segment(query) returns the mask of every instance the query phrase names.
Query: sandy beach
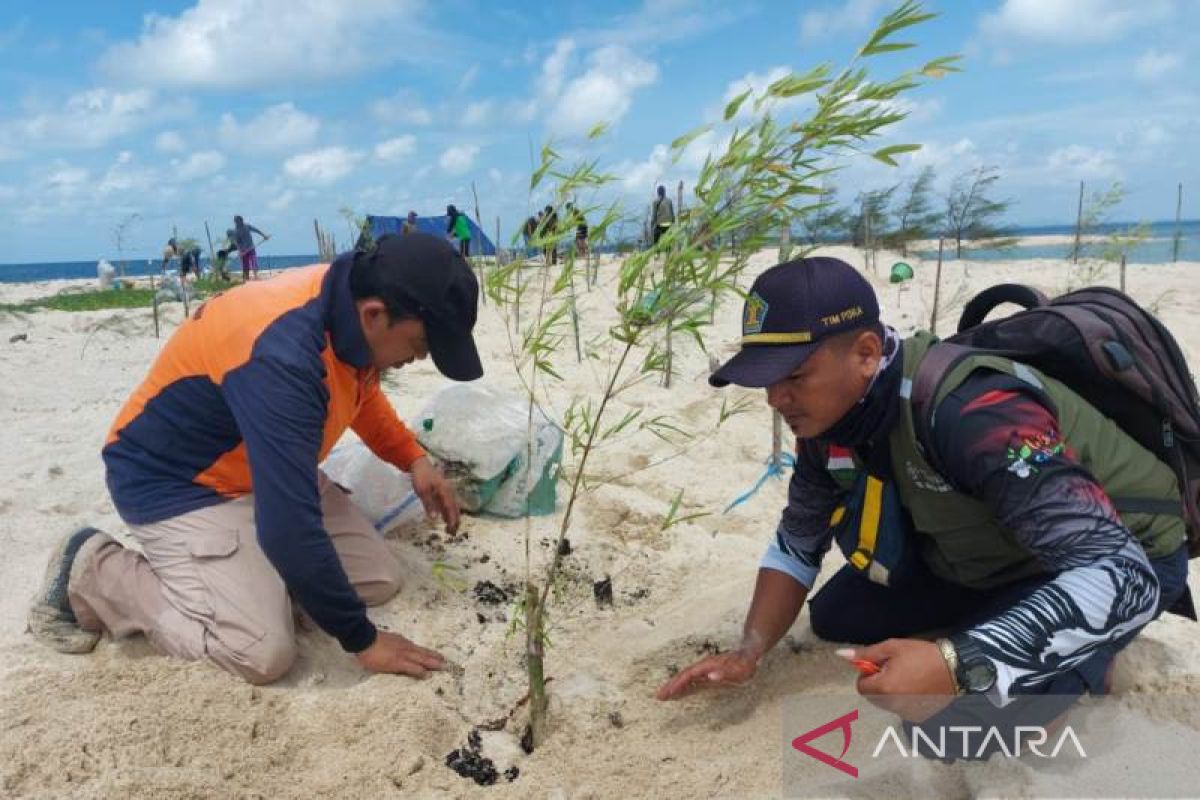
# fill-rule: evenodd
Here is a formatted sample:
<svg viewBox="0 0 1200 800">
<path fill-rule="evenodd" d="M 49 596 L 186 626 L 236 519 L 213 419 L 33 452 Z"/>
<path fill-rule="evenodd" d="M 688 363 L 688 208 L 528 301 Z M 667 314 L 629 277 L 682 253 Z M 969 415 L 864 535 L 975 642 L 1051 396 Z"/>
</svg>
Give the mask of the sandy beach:
<svg viewBox="0 0 1200 800">
<path fill-rule="evenodd" d="M 0 498 L 0 796 L 33 798 L 548 797 L 771 797 L 783 793 L 781 756 L 790 738 L 783 700 L 796 695 L 854 695 L 853 673 L 810 630 L 806 613 L 767 659 L 752 685 L 663 705 L 651 698 L 660 682 L 705 651 L 736 644 L 760 558 L 785 500 L 786 482 L 769 479 L 753 499 L 726 515 L 721 509 L 760 478 L 770 449 L 770 414 L 761 392 L 707 386 L 709 356 L 689 342 L 676 356 L 678 373 L 670 390 L 648 380 L 621 397 L 612 418 L 638 407 L 671 416 L 696 438 L 675 446 L 647 434 L 600 450 L 590 472 L 602 479 L 577 508 L 563 593 L 551 610 L 550 686 L 553 730 L 545 746 L 526 756 L 518 746 L 525 688 L 520 635 L 509 635 L 509 604 L 489 604 L 434 577 L 434 562 L 453 565 L 468 584 L 513 585 L 524 575 L 524 522 L 470 517 L 455 540 L 424 524 L 392 531 L 387 540 L 406 566 L 405 585 L 397 599 L 370 612 L 375 622 L 440 651 L 460 667 L 421 681 L 366 673 L 319 630 L 302 632 L 299 662 L 279 683 L 257 689 L 214 667 L 160 657 L 142 638 L 102 642 L 90 656 L 65 656 L 41 648 L 25 631 L 25 614 L 52 545 L 63 532 L 86 523 L 125 536 L 106 491 L 99 451 L 110 423 L 160 348 L 149 309 L 77 312 L 0 313 L 0 397 L 5 431 Z M 1131 697 L 1148 690 L 1200 694 L 1197 626 L 1175 616 L 1151 624 L 1118 661 L 1116 690 Z M 950 332 L 965 301 L 986 285 L 1027 282 L 1052 295 L 1090 282 L 1117 286 L 1117 271 L 1038 260 L 1015 262 L 945 262 L 938 331 Z M 1200 262 L 1128 267 L 1127 289 L 1172 329 L 1194 369 L 1200 367 Z M 917 279 L 897 286 L 886 282 L 895 254 L 880 253 L 875 282 L 887 321 L 904 333 L 927 326 L 934 293 L 934 264 L 912 259 Z M 986 780 L 989 795 L 1020 795 L 1028 785 L 1030 765 L 1015 762 L 964 777 L 955 766 L 921 766 L 930 796 L 972 796 L 974 781 Z M 482 750 L 502 770 L 516 765 L 519 777 L 481 788 L 446 768 L 444 758 L 482 725 Z M 444 381 L 430 363 L 418 363 L 386 379 L 387 392 L 402 418 L 413 418 Z M 489 384 L 518 390 L 502 322 L 489 305 L 482 309 L 477 334 Z M 549 403 L 560 416 L 573 395 L 599 392 L 600 370 L 567 347 L 558 360 L 564 379 Z M 599 287 L 580 296 L 585 340 L 602 333 L 612 321 L 613 263 L 604 263 Z M 711 336 L 712 355 L 723 359 L 736 348 L 740 303 L 722 306 Z M 95 281 L 0 284 L 0 303 L 18 302 Z M 532 522 L 537 562 L 543 564 L 558 523 L 556 516 Z M 663 517 L 681 489 L 681 514 L 709 514 L 662 531 Z M 615 602 L 597 609 L 591 583 L 611 575 Z M 751 409 L 716 428 L 721 404 L 751 398 Z M 164 306 L 164 333 L 179 325 L 182 306 Z M 822 251 L 862 266 L 861 251 L 830 247 Z M 752 262 L 754 275 L 775 261 L 762 252 Z M 904 796 L 898 785 L 875 787 L 876 796 Z M 829 556 L 822 575 L 831 575 L 842 559 Z"/>
</svg>

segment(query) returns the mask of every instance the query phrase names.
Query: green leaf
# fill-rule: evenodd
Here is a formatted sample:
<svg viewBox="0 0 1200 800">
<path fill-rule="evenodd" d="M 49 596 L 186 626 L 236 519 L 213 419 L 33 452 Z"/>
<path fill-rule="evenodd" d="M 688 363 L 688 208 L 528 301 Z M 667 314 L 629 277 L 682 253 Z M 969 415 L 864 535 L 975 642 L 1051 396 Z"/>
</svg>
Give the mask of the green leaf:
<svg viewBox="0 0 1200 800">
<path fill-rule="evenodd" d="M 683 149 L 694 140 L 708 132 L 713 127 L 709 124 L 705 124 L 694 129 L 686 133 L 672 141 L 670 146 L 671 150 L 678 151 Z"/>
<path fill-rule="evenodd" d="M 789 98 L 808 93 L 822 88 L 828 85 L 830 81 L 827 76 L 828 67 L 821 65 L 803 76 L 792 74 L 779 79 L 772 83 L 767 90 L 767 96 L 775 98 Z"/>
<path fill-rule="evenodd" d="M 731 120 L 738 112 L 741 106 L 750 95 L 752 90 L 748 89 L 734 98 L 726 105 L 723 117 L 725 121 Z"/>
<path fill-rule="evenodd" d="M 873 152 L 872 157 L 890 166 L 898 166 L 897 162 L 893 159 L 893 156 L 905 153 L 914 152 L 921 149 L 921 144 L 905 144 L 889 146 Z"/>
<path fill-rule="evenodd" d="M 935 59 L 929 62 L 920 69 L 920 74 L 935 79 L 939 79 L 952 72 L 959 72 L 963 71 L 955 64 L 961 60 L 961 56 L 949 56 Z"/>
</svg>

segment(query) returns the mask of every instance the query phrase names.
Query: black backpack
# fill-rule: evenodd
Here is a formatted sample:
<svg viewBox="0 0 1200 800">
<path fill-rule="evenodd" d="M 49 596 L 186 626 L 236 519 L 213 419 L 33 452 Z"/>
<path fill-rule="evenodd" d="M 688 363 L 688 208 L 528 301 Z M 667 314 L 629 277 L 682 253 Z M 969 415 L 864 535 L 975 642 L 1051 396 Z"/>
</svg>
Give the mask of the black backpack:
<svg viewBox="0 0 1200 800">
<path fill-rule="evenodd" d="M 1175 471 L 1182 496 L 1182 505 L 1135 498 L 1111 498 L 1118 510 L 1133 513 L 1170 513 L 1184 517 L 1190 556 L 1200 555 L 1200 396 L 1178 343 L 1158 319 L 1125 294 L 1105 286 L 1080 289 L 1051 299 L 1032 287 L 1004 283 L 981 292 L 964 307 L 957 333 L 930 348 L 915 377 L 911 397 L 918 441 L 929 441 L 931 402 L 940 380 L 961 358 L 981 350 L 1027 364 L 1067 385 Z M 1007 317 L 983 323 L 991 310 L 1009 301 L 1026 309 Z"/>
</svg>

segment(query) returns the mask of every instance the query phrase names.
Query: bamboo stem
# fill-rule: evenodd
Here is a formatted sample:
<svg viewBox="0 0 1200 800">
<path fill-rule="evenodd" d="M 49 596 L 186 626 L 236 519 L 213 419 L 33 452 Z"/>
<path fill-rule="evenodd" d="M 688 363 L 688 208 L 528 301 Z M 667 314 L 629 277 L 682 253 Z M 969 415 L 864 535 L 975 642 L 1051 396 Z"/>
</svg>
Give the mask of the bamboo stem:
<svg viewBox="0 0 1200 800">
<path fill-rule="evenodd" d="M 153 312 L 155 332 L 155 339 L 160 338 L 160 328 L 158 302 L 154 276 L 150 275 L 150 280 L 152 295 Z"/>
<path fill-rule="evenodd" d="M 527 672 L 529 688 L 531 746 L 534 750 L 544 741 L 547 733 L 548 700 L 545 689 L 544 656 L 544 618 L 540 595 L 535 584 L 528 582 L 525 589 L 526 652 Z"/>
<path fill-rule="evenodd" d="M 1082 218 L 1084 191 L 1084 182 L 1080 180 L 1080 185 L 1078 201 L 1077 220 L 1075 232 L 1074 242 L 1072 250 L 1072 263 L 1077 265 L 1081 247 L 1081 240 Z"/>
<path fill-rule="evenodd" d="M 1177 206 L 1175 224 L 1175 231 L 1173 241 L 1173 262 L 1178 262 L 1181 240 L 1181 218 L 1182 196 L 1182 181 L 1177 186 Z"/>
<path fill-rule="evenodd" d="M 936 335 L 942 273 L 944 237 L 939 237 L 938 256 L 935 277 L 935 290 L 930 319 L 930 332 Z"/>
</svg>

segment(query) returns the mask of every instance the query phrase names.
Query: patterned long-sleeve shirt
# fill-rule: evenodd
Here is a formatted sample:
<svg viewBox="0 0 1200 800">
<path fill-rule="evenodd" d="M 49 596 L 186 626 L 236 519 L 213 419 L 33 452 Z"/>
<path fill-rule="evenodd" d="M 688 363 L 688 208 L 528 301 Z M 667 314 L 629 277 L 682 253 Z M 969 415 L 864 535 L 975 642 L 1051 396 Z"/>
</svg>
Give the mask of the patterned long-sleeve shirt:
<svg viewBox="0 0 1200 800">
<path fill-rule="evenodd" d="M 1103 646 L 1144 626 L 1153 618 L 1159 599 L 1159 583 L 1144 551 L 1119 518 L 1104 490 L 1076 459 L 1069 442 L 1063 442 L 1055 415 L 1025 383 L 994 373 L 976 373 L 939 404 L 932 448 L 946 478 L 956 490 L 986 503 L 998 522 L 1053 575 L 1022 601 L 967 631 L 996 665 L 997 681 L 991 696 L 1000 705 L 1012 696 L 1080 663 Z M 842 494 L 812 443 L 801 442 L 787 507 L 761 566 L 782 571 L 811 588 L 831 542 L 830 517 Z"/>
</svg>

